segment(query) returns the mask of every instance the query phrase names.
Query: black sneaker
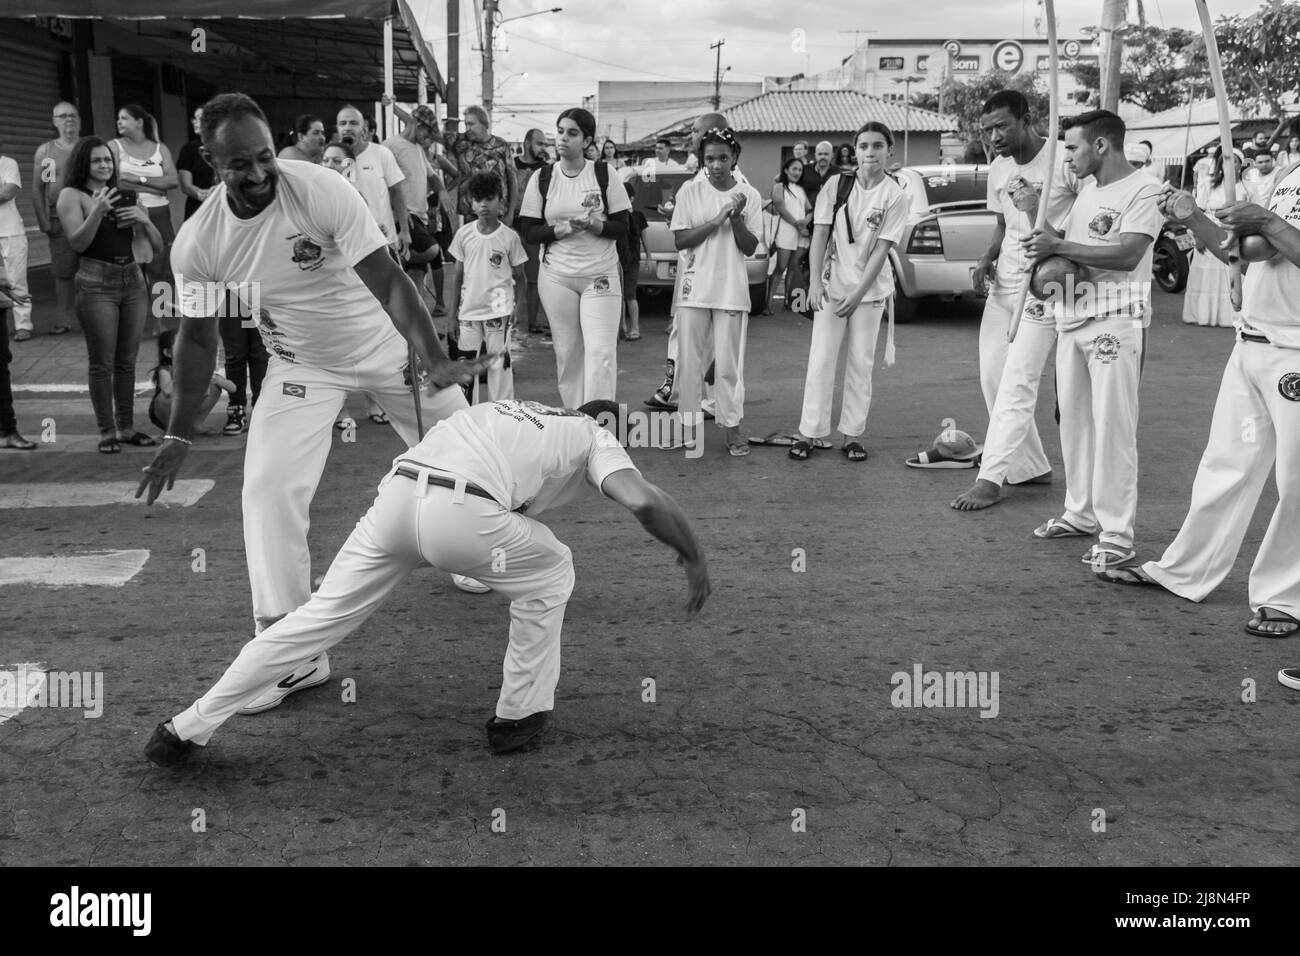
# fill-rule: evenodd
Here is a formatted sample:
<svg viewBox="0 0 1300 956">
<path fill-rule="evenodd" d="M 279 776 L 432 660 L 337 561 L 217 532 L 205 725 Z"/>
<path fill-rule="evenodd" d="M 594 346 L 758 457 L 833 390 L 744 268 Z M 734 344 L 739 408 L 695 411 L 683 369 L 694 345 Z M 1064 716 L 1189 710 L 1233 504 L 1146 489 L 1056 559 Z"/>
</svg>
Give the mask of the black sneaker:
<svg viewBox="0 0 1300 956">
<path fill-rule="evenodd" d="M 190 741 L 182 741 L 167 725 L 168 721 L 164 721 L 158 725 L 146 746 L 144 752 L 149 761 L 158 766 L 165 767 L 174 767 L 186 762 L 192 753 L 202 747 Z"/>
<path fill-rule="evenodd" d="M 227 421 L 223 429 L 224 435 L 236 435 L 241 433 L 245 428 L 245 420 L 244 407 L 240 405 L 233 405 L 228 407 Z"/>
<path fill-rule="evenodd" d="M 489 745 L 493 753 L 499 754 L 509 752 L 520 748 L 539 735 L 546 728 L 548 717 L 547 711 L 540 711 L 520 720 L 504 721 L 494 715 L 486 724 L 488 735 Z"/>
</svg>

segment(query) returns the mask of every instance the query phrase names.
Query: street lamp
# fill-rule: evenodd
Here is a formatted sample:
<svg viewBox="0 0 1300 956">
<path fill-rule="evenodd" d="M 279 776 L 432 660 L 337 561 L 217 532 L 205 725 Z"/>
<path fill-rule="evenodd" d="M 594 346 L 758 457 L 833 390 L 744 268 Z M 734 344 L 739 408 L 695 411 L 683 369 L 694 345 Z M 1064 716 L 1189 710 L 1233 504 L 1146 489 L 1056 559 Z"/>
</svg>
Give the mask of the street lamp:
<svg viewBox="0 0 1300 956">
<path fill-rule="evenodd" d="M 493 72 L 494 52 L 494 30 L 500 25 L 534 16 L 562 12 L 563 8 L 557 7 L 501 19 L 499 15 L 498 0 L 483 0 L 485 34 L 482 55 L 483 64 L 482 75 L 482 93 L 483 107 L 490 115 L 494 98 L 494 76 Z"/>
<path fill-rule="evenodd" d="M 557 7 L 501 19 L 496 20 L 496 25 L 499 26 L 512 21 L 519 20 L 539 15 L 563 12 L 563 8 Z"/>
<path fill-rule="evenodd" d="M 508 75 L 508 76 L 495 85 L 494 95 L 499 94 L 500 90 L 508 83 L 510 79 L 517 77 L 524 78 L 529 74 L 525 71 Z"/>
<path fill-rule="evenodd" d="M 892 82 L 896 84 L 901 83 L 905 84 L 905 113 L 903 166 L 909 165 L 908 157 L 909 147 L 910 117 L 910 87 L 912 83 L 920 82 L 926 78 L 915 74 L 909 74 L 902 77 L 893 78 Z"/>
</svg>

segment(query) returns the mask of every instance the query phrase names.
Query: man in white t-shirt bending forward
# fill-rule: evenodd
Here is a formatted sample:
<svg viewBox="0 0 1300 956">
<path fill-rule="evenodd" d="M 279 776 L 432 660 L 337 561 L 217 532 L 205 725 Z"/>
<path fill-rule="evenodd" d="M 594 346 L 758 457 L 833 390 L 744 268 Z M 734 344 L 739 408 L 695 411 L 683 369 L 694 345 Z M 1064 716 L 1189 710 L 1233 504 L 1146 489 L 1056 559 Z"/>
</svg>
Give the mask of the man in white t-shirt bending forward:
<svg viewBox="0 0 1300 956">
<path fill-rule="evenodd" d="M 150 503 L 172 485 L 187 453 L 196 412 L 209 384 L 218 344 L 218 319 L 230 288 L 244 313 L 253 317 L 272 357 L 248 436 L 242 496 L 244 533 L 256 628 L 259 632 L 306 602 L 310 596 L 309 508 L 330 449 L 335 419 L 349 390 L 367 390 L 388 411 L 394 428 L 409 447 L 419 441 L 407 356 L 410 343 L 433 384 L 421 390 L 421 408 L 426 428 L 467 405 L 459 386 L 491 362 L 450 362 L 439 346 L 432 320 L 415 287 L 389 253 L 387 243 L 357 191 L 333 171 L 307 163 L 277 159 L 265 116 L 253 100 L 242 94 L 222 94 L 203 106 L 203 153 L 219 180 L 211 198 L 180 230 L 171 256 L 183 305 L 174 358 L 177 395 L 165 440 L 139 485 Z M 288 693 L 322 683 L 329 675 L 324 657 L 283 680 L 258 709 L 277 705 Z"/>
<path fill-rule="evenodd" d="M 649 533 L 677 551 L 688 580 L 687 616 L 698 613 L 711 591 L 706 562 L 686 514 L 666 492 L 644 480 L 615 436 L 596 422 L 617 423 L 620 407 L 608 400 L 593 401 L 578 411 L 510 400 L 475 405 L 438 424 L 419 444 L 398 457 L 380 486 L 374 503 L 341 548 L 315 595 L 303 606 L 250 641 L 217 683 L 194 705 L 156 729 L 145 751 L 150 760 L 165 767 L 182 763 L 239 709 L 266 691 L 287 666 L 322 653 L 357 629 L 411 572 L 427 563 L 446 571 L 470 575 L 511 599 L 511 622 L 500 695 L 487 729 L 489 745 L 496 754 L 520 748 L 545 728 L 559 677 L 561 628 L 575 579 L 571 552 L 535 515 L 566 503 L 593 489 L 630 510 Z"/>
<path fill-rule="evenodd" d="M 1075 176 L 1095 178 L 1083 185 L 1064 223 L 1064 237 L 1051 230 L 1032 232 L 1023 242 L 1027 256 L 1041 268 L 1047 257 L 1060 256 L 1078 265 L 1072 274 L 1045 277 L 1044 298 L 1057 320 L 1057 381 L 1061 418 L 1061 444 L 1067 482 L 1064 513 L 1034 530 L 1036 538 L 1098 535 L 1099 541 L 1082 558 L 1097 573 L 1132 562 L 1138 475 L 1137 437 L 1139 377 L 1150 309 L 1152 245 L 1164 222 L 1156 201 L 1164 187 L 1147 173 L 1134 169 L 1124 155 L 1125 123 L 1110 111 L 1096 110 L 1063 121 L 1066 153 Z"/>
</svg>

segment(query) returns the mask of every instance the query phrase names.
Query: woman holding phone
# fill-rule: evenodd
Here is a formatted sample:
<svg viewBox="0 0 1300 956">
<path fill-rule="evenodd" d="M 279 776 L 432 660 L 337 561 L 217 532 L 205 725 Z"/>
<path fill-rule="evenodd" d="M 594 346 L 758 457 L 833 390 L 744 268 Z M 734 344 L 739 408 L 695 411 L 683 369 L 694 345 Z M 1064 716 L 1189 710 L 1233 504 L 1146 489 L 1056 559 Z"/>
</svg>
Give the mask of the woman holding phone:
<svg viewBox="0 0 1300 956">
<path fill-rule="evenodd" d="M 133 428 L 133 404 L 137 353 L 148 313 L 148 291 L 132 245 L 137 236 L 146 241 L 156 257 L 163 253 L 163 237 L 145 209 L 135 203 L 135 194 L 117 190 L 117 166 L 113 150 L 98 136 L 80 139 L 70 156 L 57 208 L 70 244 L 80 257 L 76 280 L 76 313 L 87 341 L 89 390 L 100 434 L 99 451 L 106 454 L 120 453 L 122 442 L 144 447 L 156 444 L 154 439 Z"/>
<path fill-rule="evenodd" d="M 117 122 L 118 138 L 112 141 L 122 191 L 131 190 L 139 193 L 139 202 L 162 238 L 162 248 L 154 250 L 151 261 L 144 266 L 152 289 L 159 281 L 169 287 L 173 282 L 169 259 L 170 246 L 174 240 L 169 194 L 180 187 L 178 172 L 168 147 L 161 142 L 154 117 L 137 104 L 127 104 L 118 111 Z"/>
</svg>

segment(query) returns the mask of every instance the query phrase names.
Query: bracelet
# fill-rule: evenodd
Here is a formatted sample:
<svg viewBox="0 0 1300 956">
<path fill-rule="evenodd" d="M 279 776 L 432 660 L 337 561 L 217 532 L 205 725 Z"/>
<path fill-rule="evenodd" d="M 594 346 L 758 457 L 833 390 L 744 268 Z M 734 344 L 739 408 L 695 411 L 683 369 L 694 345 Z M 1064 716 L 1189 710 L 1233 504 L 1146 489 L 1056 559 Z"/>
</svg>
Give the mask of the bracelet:
<svg viewBox="0 0 1300 956">
<path fill-rule="evenodd" d="M 190 440 L 176 435 L 168 434 L 164 434 L 162 437 L 163 441 L 172 440 L 180 442 L 187 446 L 191 446 L 194 443 Z"/>
</svg>

